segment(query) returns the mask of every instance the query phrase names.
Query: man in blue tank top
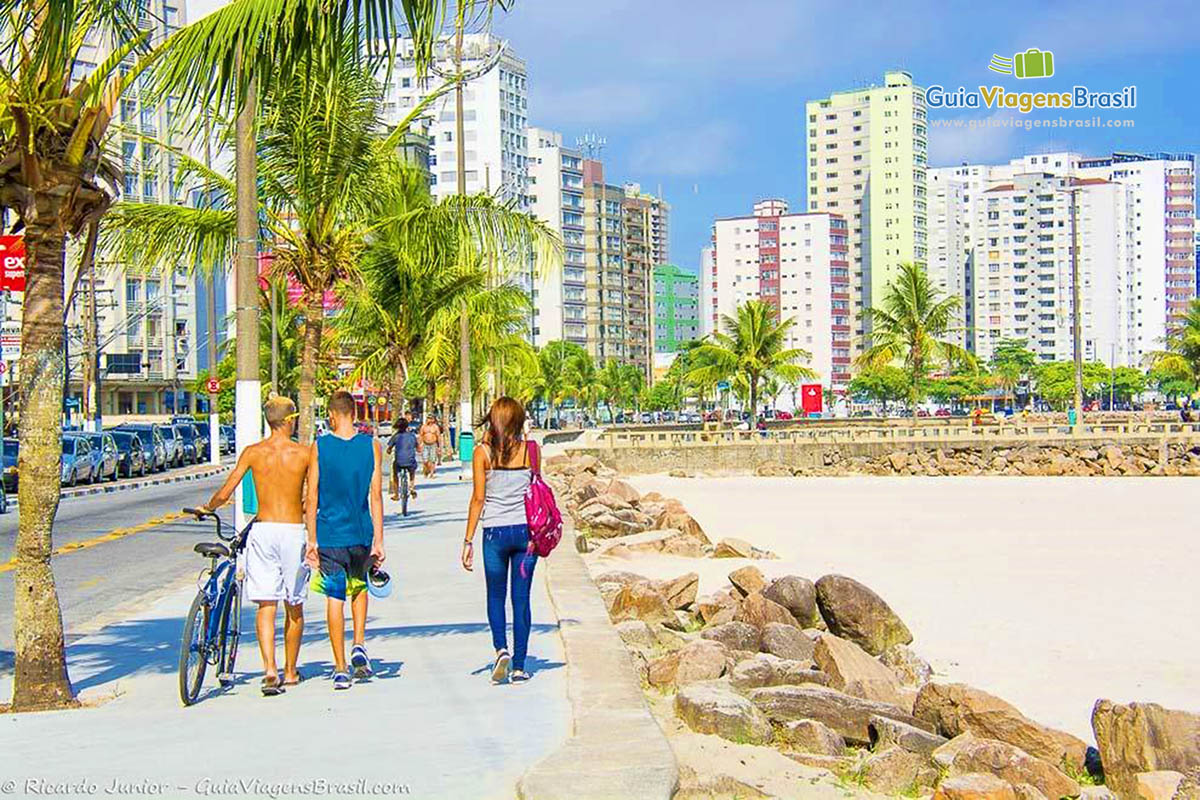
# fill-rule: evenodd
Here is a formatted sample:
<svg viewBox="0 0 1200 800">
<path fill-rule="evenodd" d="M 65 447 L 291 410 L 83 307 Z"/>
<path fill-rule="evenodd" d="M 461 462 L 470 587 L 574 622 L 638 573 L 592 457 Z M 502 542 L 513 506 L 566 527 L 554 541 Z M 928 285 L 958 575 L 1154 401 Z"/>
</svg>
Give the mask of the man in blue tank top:
<svg viewBox="0 0 1200 800">
<path fill-rule="evenodd" d="M 338 391 L 329 399 L 330 434 L 318 438 L 313 444 L 308 477 L 305 510 L 308 539 L 306 558 L 313 571 L 311 589 L 326 596 L 327 620 L 334 661 L 333 688 L 348 689 L 352 684 L 345 653 L 344 630 L 344 604 L 349 598 L 353 623 L 353 644 L 349 661 L 356 679 L 365 680 L 372 674 L 365 644 L 368 570 L 384 562 L 381 451 L 374 437 L 356 432 L 354 425 L 355 400 L 348 392 Z"/>
</svg>

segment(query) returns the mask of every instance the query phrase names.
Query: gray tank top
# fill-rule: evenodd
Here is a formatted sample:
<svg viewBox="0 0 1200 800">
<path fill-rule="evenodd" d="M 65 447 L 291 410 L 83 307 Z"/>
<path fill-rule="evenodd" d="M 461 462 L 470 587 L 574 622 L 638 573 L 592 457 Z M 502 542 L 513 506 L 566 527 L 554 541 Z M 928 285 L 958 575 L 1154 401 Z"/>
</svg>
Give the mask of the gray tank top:
<svg viewBox="0 0 1200 800">
<path fill-rule="evenodd" d="M 527 523 L 524 502 L 525 493 L 531 482 L 531 469 L 527 467 L 513 468 L 493 467 L 486 472 L 485 501 L 482 517 L 484 528 L 524 524 Z M 489 462 L 492 455 L 489 447 Z"/>
</svg>

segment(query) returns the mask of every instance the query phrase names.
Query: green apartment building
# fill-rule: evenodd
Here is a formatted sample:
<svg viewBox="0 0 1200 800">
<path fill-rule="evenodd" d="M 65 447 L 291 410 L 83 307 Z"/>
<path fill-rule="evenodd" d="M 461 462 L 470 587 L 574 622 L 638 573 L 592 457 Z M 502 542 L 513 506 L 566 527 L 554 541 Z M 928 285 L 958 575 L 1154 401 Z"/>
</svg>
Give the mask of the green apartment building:
<svg viewBox="0 0 1200 800">
<path fill-rule="evenodd" d="M 654 353 L 673 353 L 678 351 L 682 344 L 700 337 L 699 299 L 699 276 L 671 264 L 659 264 L 653 268 L 654 342 Z"/>
<path fill-rule="evenodd" d="M 848 223 L 853 331 L 851 350 L 861 352 L 864 331 L 861 310 L 876 304 L 902 262 L 927 263 L 926 149 L 927 135 L 925 92 L 906 71 L 888 71 L 883 84 L 835 92 L 828 97 L 807 102 L 805 167 L 808 211 L 840 214 Z"/>
</svg>

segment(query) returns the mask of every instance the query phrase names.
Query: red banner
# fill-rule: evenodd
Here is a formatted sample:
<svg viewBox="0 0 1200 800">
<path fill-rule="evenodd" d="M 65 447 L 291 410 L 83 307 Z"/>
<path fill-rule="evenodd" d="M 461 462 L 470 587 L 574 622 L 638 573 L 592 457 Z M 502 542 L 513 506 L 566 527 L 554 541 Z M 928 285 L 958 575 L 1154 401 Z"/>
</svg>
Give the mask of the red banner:
<svg viewBox="0 0 1200 800">
<path fill-rule="evenodd" d="M 268 279 L 274 259 L 273 253 L 267 252 L 259 255 L 259 283 L 261 289 L 266 290 L 269 286 Z M 289 275 L 287 279 L 286 295 L 288 304 L 292 306 L 300 306 L 304 293 L 303 289 L 295 279 Z M 323 300 L 324 309 L 326 313 L 340 309 L 341 303 L 334 291 L 330 290 L 324 293 Z"/>
<path fill-rule="evenodd" d="M 0 291 L 8 291 L 25 292 L 25 249 L 23 235 L 5 235 L 0 237 Z"/>
<path fill-rule="evenodd" d="M 801 405 L 802 409 L 805 414 L 821 414 L 823 405 L 823 390 L 821 384 L 803 384 L 801 388 Z"/>
</svg>

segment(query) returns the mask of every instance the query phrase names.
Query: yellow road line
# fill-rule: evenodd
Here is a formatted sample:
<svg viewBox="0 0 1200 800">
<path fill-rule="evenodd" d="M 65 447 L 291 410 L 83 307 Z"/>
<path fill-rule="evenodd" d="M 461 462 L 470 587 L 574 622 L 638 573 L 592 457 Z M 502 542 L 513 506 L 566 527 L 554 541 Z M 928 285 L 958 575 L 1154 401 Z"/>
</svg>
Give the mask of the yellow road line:
<svg viewBox="0 0 1200 800">
<path fill-rule="evenodd" d="M 129 527 L 117 528 L 105 533 L 89 539 L 69 543 L 57 548 L 52 553 L 53 557 L 75 552 L 93 547 L 105 543 L 114 541 L 190 516 L 181 512 L 169 512 L 161 516 L 155 517 L 143 523 Z M 15 557 L 6 562 L 0 563 L 0 574 L 14 569 L 16 565 Z"/>
</svg>

